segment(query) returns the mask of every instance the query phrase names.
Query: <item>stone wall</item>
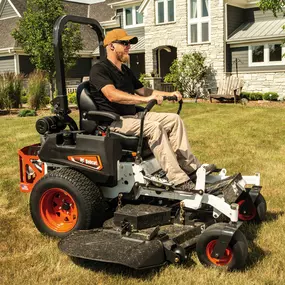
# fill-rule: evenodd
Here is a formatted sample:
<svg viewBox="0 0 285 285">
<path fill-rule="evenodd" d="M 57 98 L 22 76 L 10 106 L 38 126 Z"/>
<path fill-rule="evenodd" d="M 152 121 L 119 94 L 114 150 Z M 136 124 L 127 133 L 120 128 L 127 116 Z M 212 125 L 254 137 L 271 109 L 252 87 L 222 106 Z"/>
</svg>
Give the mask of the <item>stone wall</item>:
<svg viewBox="0 0 285 285">
<path fill-rule="evenodd" d="M 225 9 L 224 0 L 210 0 L 210 42 L 202 44 L 188 44 L 188 30 L 187 26 L 188 0 L 176 0 L 176 23 L 155 25 L 155 4 L 154 0 L 150 1 L 144 12 L 145 34 L 146 41 L 145 46 L 146 73 L 150 73 L 154 70 L 157 70 L 157 64 L 155 54 L 155 49 L 161 46 L 172 46 L 177 48 L 177 57 L 181 58 L 183 54 L 195 51 L 201 51 L 206 57 L 206 64 L 211 68 L 211 73 L 207 80 L 207 85 L 205 89 L 216 89 L 217 83 L 227 75 L 225 71 L 226 57 L 226 48 Z M 244 72 L 239 74 L 239 77 L 243 79 L 245 83 L 243 91 L 269 92 L 267 91 L 277 92 L 281 98 L 285 98 L 285 85 L 284 72 Z"/>
<path fill-rule="evenodd" d="M 160 46 L 172 46 L 177 48 L 177 57 L 181 58 L 183 54 L 195 51 L 201 51 L 206 57 L 206 64 L 211 66 L 212 73 L 208 80 L 207 85 L 211 88 L 215 88 L 218 80 L 224 77 L 225 63 L 225 48 L 224 5 L 223 0 L 212 0 L 210 6 L 210 43 L 198 44 L 188 44 L 188 30 L 187 26 L 188 0 L 176 0 L 176 22 L 156 25 L 155 22 L 155 4 L 154 0 L 150 0 L 150 1 L 144 12 L 145 34 L 146 41 L 145 45 L 146 73 L 149 73 L 154 70 L 157 69 L 154 50 Z"/>
<path fill-rule="evenodd" d="M 272 72 L 244 73 L 240 73 L 239 76 L 244 82 L 244 84 L 243 91 L 250 92 L 263 92 L 261 93 L 270 92 L 277 92 L 279 95 L 279 99 L 285 99 L 285 86 L 284 71 L 279 71 L 281 72 Z"/>
</svg>

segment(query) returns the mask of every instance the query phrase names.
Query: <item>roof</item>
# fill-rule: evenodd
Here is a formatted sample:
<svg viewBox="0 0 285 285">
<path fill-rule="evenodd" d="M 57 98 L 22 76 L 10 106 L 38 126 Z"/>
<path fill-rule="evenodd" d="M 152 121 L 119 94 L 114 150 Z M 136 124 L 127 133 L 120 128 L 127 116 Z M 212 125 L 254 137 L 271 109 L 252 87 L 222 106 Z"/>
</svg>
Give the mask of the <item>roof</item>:
<svg viewBox="0 0 285 285">
<path fill-rule="evenodd" d="M 115 16 L 115 10 L 111 8 L 109 4 L 110 4 L 117 1 L 118 0 L 106 0 L 106 1 L 99 3 L 95 3 L 97 4 L 90 5 L 90 12 L 89 17 L 94 19 L 98 21 L 98 22 L 102 22 L 106 21 L 111 20 L 112 17 Z"/>
<path fill-rule="evenodd" d="M 12 2 L 14 6 L 20 14 L 22 17 L 23 15 L 23 14 L 26 9 L 26 4 L 27 0 L 11 0 L 11 2 Z"/>
<path fill-rule="evenodd" d="M 145 37 L 143 36 L 138 36 L 138 43 L 134 45 L 131 45 L 130 54 L 135 53 L 145 52 Z M 94 52 L 93 55 L 95 56 L 99 56 L 99 47 L 97 47 Z"/>
<path fill-rule="evenodd" d="M 282 27 L 285 25 L 285 18 L 281 19 L 277 19 L 265 21 L 254 22 L 250 22 L 244 23 L 235 30 L 229 37 L 227 41 L 229 43 L 252 42 L 260 40 L 265 40 L 276 39 L 285 37 L 285 32 Z"/>
<path fill-rule="evenodd" d="M 12 36 L 11 33 L 14 29 L 16 27 L 17 21 L 20 19 L 18 18 L 9 18 L 11 19 L 7 19 L 0 21 L 0 29 L 1 33 L 0 42 L 0 49 L 15 47 L 15 40 Z"/>
<path fill-rule="evenodd" d="M 1 33 L 0 42 L 0 49 L 6 49 L 15 47 L 16 45 L 14 38 L 11 36 L 11 32 L 17 27 L 17 23 L 20 18 L 16 17 L 14 18 L 10 18 L 0 21 L 0 35 Z M 94 50 L 98 45 L 97 37 L 94 31 L 87 26 L 81 25 L 80 27 L 81 31 L 81 35 L 83 39 L 84 50 L 90 51 L 90 52 Z M 75 15 L 87 17 L 88 9 L 88 5 L 71 2 L 67 2 L 63 2 L 66 13 Z M 10 0 L 18 11 L 22 16 L 26 8 L 26 4 L 27 0 Z"/>
</svg>

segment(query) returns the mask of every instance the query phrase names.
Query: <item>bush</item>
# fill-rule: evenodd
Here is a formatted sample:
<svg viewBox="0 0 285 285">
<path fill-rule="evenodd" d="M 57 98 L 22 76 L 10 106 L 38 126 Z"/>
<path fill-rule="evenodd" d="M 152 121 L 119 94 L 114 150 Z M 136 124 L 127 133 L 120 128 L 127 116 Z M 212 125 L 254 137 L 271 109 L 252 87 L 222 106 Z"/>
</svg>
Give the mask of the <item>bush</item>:
<svg viewBox="0 0 285 285">
<path fill-rule="evenodd" d="M 33 116 L 37 116 L 37 114 L 35 110 L 23 109 L 25 110 L 20 110 L 18 114 L 18 117 L 22 117 Z"/>
<path fill-rule="evenodd" d="M 150 77 L 150 75 L 143 73 L 141 74 L 140 75 L 139 80 L 143 85 L 145 87 L 150 88 L 151 86 L 150 82 L 146 79 L 146 77 Z"/>
<path fill-rule="evenodd" d="M 205 57 L 199 52 L 192 52 L 194 53 L 184 54 L 181 60 L 175 59 L 170 68 L 170 73 L 165 76 L 164 81 L 166 82 L 173 83 L 173 86 L 183 94 L 183 97 L 194 97 L 200 93 L 200 89 L 203 87 L 205 80 L 206 75 L 209 69 L 205 64 Z"/>
<path fill-rule="evenodd" d="M 21 97 L 24 92 L 23 91 L 23 80 L 24 76 L 21 74 L 16 75 L 12 72 L 6 72 L 0 75 L 0 109 L 5 109 L 9 111 L 12 108 L 18 108 L 21 104 Z"/>
<path fill-rule="evenodd" d="M 267 92 L 263 94 L 263 99 L 266 100 L 273 101 L 277 101 L 279 97 L 278 93 L 274 92 Z"/>
<path fill-rule="evenodd" d="M 21 104 L 27 104 L 28 101 L 28 97 L 26 96 L 22 96 L 21 99 Z"/>
<path fill-rule="evenodd" d="M 242 98 L 246 98 L 244 99 L 250 100 L 250 92 L 241 92 L 240 97 Z"/>
<path fill-rule="evenodd" d="M 47 80 L 44 72 L 37 70 L 30 74 L 28 81 L 28 103 L 30 107 L 31 108 L 36 110 L 47 105 L 47 98 L 48 96 L 46 88 Z"/>
<path fill-rule="evenodd" d="M 71 92 L 73 93 L 69 93 L 68 96 L 68 102 L 71 104 L 76 104 L 77 106 L 77 101 L 76 92 Z"/>
<path fill-rule="evenodd" d="M 263 98 L 263 93 L 259 92 L 252 92 L 251 91 L 249 100 L 254 100 L 252 101 L 257 100 L 262 100 Z"/>
</svg>

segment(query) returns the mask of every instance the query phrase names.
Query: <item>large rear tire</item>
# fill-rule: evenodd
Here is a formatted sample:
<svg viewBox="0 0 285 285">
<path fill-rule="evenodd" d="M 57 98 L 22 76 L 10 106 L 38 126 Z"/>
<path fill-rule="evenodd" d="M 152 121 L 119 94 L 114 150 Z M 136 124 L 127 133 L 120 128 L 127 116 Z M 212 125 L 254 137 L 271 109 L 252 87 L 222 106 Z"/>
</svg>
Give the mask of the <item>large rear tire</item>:
<svg viewBox="0 0 285 285">
<path fill-rule="evenodd" d="M 240 269 L 244 267 L 247 258 L 248 252 L 248 244 L 246 238 L 240 230 L 236 230 L 228 246 L 225 251 L 224 256 L 217 258 L 212 257 L 211 255 L 224 227 L 225 227 L 226 223 L 219 223 L 210 226 L 202 233 L 197 242 L 196 247 L 198 257 L 201 263 L 206 266 L 224 267 L 228 270 Z"/>
<path fill-rule="evenodd" d="M 39 231 L 44 234 L 54 237 L 64 237 L 76 230 L 89 229 L 94 223 L 94 218 L 103 214 L 104 201 L 101 193 L 98 187 L 89 179 L 81 173 L 69 168 L 63 168 L 61 169 L 50 172 L 37 182 L 30 196 L 30 210 L 33 221 Z"/>
</svg>

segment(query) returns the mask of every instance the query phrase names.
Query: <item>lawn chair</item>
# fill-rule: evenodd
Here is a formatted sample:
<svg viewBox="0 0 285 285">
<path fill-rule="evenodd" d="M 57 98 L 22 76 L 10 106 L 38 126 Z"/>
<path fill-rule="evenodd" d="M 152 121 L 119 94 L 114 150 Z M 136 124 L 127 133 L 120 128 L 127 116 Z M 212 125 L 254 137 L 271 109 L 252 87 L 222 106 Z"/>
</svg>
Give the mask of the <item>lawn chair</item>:
<svg viewBox="0 0 285 285">
<path fill-rule="evenodd" d="M 233 76 L 228 76 L 230 77 L 227 77 L 223 80 L 219 82 L 217 92 L 216 94 L 212 94 L 210 89 L 210 93 L 209 98 L 210 98 L 210 102 L 212 102 L 212 98 L 219 100 L 231 99 L 233 98 L 234 99 L 234 103 L 238 103 L 237 102 L 240 97 L 241 91 L 243 86 L 243 82 L 242 80 L 238 78 Z"/>
</svg>

